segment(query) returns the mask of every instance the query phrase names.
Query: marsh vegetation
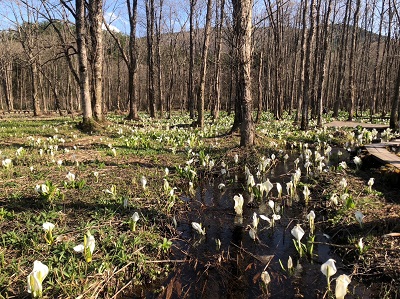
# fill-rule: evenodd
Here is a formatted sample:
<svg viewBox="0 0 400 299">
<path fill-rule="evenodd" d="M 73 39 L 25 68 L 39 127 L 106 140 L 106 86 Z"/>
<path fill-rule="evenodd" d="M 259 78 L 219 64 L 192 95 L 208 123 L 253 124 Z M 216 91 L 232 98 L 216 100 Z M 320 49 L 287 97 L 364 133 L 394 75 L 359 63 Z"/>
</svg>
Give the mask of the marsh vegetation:
<svg viewBox="0 0 400 299">
<path fill-rule="evenodd" d="M 393 233 L 400 232 L 398 189 L 378 167 L 369 168 L 358 150 L 371 133 L 339 128 L 324 128 L 301 132 L 293 124 L 293 120 L 288 114 L 282 121 L 275 121 L 272 114 L 263 113 L 256 129 L 256 146 L 249 148 L 239 147 L 240 135 L 223 135 L 231 126 L 233 119 L 223 113 L 216 123 L 206 116 L 204 129 L 181 125 L 191 122 L 188 117 L 176 114 L 170 119 L 152 119 L 143 114 L 140 121 L 127 121 L 119 115 L 109 115 L 103 131 L 87 135 L 77 129 L 77 121 L 66 117 L 4 118 L 0 126 L 1 143 L 0 254 L 0 293 L 2 298 L 26 298 L 30 289 L 32 297 L 42 293 L 44 298 L 124 298 L 147 297 L 181 298 L 200 297 L 206 298 L 249 297 L 293 298 L 303 296 L 307 298 L 334 298 L 336 285 L 351 280 L 345 298 L 396 298 L 399 294 L 399 239 Z M 336 264 L 324 264 L 333 258 Z"/>
</svg>

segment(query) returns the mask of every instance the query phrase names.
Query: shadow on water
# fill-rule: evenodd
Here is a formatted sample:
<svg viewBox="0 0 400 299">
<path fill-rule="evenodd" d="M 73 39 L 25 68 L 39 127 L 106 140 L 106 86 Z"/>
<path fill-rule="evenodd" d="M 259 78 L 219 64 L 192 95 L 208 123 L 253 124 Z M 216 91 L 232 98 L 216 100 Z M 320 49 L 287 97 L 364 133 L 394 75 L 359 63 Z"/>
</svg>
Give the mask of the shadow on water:
<svg viewBox="0 0 400 299">
<path fill-rule="evenodd" d="M 260 219 L 257 231 L 258 240 L 254 241 L 249 234 L 249 228 L 252 222 L 253 212 L 271 217 L 272 211 L 265 201 L 254 205 L 248 205 L 249 199 L 246 195 L 242 220 L 235 217 L 233 196 L 243 192 L 244 177 L 234 180 L 223 189 L 218 188 L 219 183 L 230 180 L 224 177 L 202 182 L 198 188 L 195 200 L 188 200 L 191 210 L 179 221 L 177 229 L 181 234 L 180 241 L 176 242 L 173 253 L 175 259 L 187 259 L 187 262 L 177 266 L 177 270 L 171 274 L 162 296 L 166 298 L 328 298 L 326 292 L 327 284 L 325 276 L 320 271 L 321 264 L 331 258 L 335 259 L 338 272 L 332 279 L 331 287 L 334 291 L 335 283 L 334 278 L 343 273 L 347 274 L 338 256 L 334 255 L 329 246 L 323 244 L 327 241 L 322 232 L 316 231 L 314 255 L 312 259 L 303 256 L 300 260 L 292 240 L 291 229 L 299 222 L 307 232 L 302 241 L 306 242 L 308 229 L 305 215 L 309 212 L 301 202 L 295 202 L 290 206 L 284 205 L 281 219 L 277 221 L 274 228 L 270 228 L 268 222 Z M 284 189 L 290 178 L 290 170 L 293 170 L 293 161 L 288 160 L 287 164 L 279 163 L 268 176 L 274 187 L 268 198 L 274 200 L 277 206 L 282 200 L 277 198 L 276 183 L 280 182 Z M 347 298 L 372 298 L 367 287 L 352 281 Z M 286 269 L 289 256 L 293 258 L 295 271 L 290 275 L 281 268 L 280 260 Z M 190 226 L 193 221 L 202 223 L 207 235 L 201 236 Z M 271 281 L 266 290 L 261 281 L 261 272 L 266 269 L 270 275 Z M 220 246 L 216 243 L 220 240 Z"/>
</svg>

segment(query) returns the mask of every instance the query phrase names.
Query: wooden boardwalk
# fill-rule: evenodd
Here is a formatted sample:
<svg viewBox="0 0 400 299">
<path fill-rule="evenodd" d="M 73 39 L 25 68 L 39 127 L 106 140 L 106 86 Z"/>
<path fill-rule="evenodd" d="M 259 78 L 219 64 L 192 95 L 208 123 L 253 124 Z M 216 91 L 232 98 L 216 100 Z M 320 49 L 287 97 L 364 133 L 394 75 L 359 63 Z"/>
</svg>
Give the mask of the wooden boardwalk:
<svg viewBox="0 0 400 299">
<path fill-rule="evenodd" d="M 382 131 L 390 127 L 388 126 L 390 125 L 379 124 L 375 124 L 359 122 L 349 121 L 334 121 L 324 124 L 324 126 L 331 127 L 342 127 L 355 128 L 359 126 L 369 129 L 375 129 L 379 131 Z"/>
<path fill-rule="evenodd" d="M 382 163 L 385 164 L 389 164 L 394 167 L 400 170 L 400 157 L 393 153 L 388 150 L 387 151 L 387 147 L 393 146 L 396 147 L 400 146 L 400 140 L 398 139 L 390 142 L 378 143 L 376 143 L 365 145 L 366 150 L 378 160 Z"/>
<path fill-rule="evenodd" d="M 397 139 L 390 142 L 374 143 L 366 145 L 365 144 L 365 148 L 368 152 L 371 155 L 379 161 L 384 164 L 389 164 L 395 168 L 400 170 L 400 157 L 395 154 L 387 149 L 387 147 L 400 147 L 400 139 Z M 375 129 L 378 131 L 382 131 L 390 127 L 388 126 L 390 125 L 378 124 L 364 123 L 360 122 L 346 121 L 333 121 L 324 125 L 330 127 L 340 127 L 355 128 L 359 126 L 370 130 Z"/>
</svg>

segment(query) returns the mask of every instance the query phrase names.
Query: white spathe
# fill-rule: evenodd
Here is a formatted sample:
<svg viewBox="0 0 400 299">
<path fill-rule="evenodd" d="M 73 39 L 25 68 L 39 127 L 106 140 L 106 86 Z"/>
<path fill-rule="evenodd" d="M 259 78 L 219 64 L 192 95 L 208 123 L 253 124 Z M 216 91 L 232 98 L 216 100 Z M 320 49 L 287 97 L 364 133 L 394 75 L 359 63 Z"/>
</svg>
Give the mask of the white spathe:
<svg viewBox="0 0 400 299">
<path fill-rule="evenodd" d="M 335 295 L 336 299 L 344 299 L 344 298 L 347 293 L 347 288 L 351 281 L 350 277 L 345 274 L 341 274 L 336 280 Z"/>
</svg>

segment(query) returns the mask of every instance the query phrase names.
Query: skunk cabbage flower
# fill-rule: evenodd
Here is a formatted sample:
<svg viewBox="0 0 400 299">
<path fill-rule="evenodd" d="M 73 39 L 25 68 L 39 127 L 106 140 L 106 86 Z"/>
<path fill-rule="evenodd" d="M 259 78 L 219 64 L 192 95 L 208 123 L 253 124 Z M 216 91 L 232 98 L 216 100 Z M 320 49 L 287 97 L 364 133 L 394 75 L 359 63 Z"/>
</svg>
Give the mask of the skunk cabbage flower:
<svg viewBox="0 0 400 299">
<path fill-rule="evenodd" d="M 48 186 L 46 184 L 42 184 L 40 185 L 36 185 L 35 189 L 39 194 L 43 195 L 47 195 L 49 192 L 50 191 Z"/>
<path fill-rule="evenodd" d="M 265 190 L 266 196 L 267 197 L 269 193 L 272 189 L 273 187 L 273 185 L 269 180 L 268 178 L 264 183 L 262 183 L 260 187 L 261 195 L 262 197 Z"/>
<path fill-rule="evenodd" d="M 43 281 L 46 277 L 47 276 L 49 271 L 48 267 L 39 261 L 35 260 L 32 272 L 28 275 L 27 279 L 28 289 L 28 293 L 31 293 L 33 298 L 38 298 L 42 296 L 42 289 L 43 291 L 42 285 Z"/>
<path fill-rule="evenodd" d="M 145 191 L 147 183 L 147 179 L 143 176 L 142 175 L 141 180 L 142 187 Z"/>
<path fill-rule="evenodd" d="M 344 299 L 344 298 L 347 293 L 347 289 L 349 284 L 350 284 L 351 280 L 348 275 L 342 274 L 336 279 L 336 283 L 335 294 L 336 299 Z"/>
<path fill-rule="evenodd" d="M 234 199 L 235 202 L 234 209 L 237 215 L 242 215 L 243 211 L 244 198 L 243 197 L 240 193 L 239 195 L 235 195 L 233 199 Z"/>
<path fill-rule="evenodd" d="M 287 267 L 289 272 L 291 272 L 293 269 L 293 261 L 290 255 L 287 262 Z"/>
<path fill-rule="evenodd" d="M 267 271 L 263 271 L 261 274 L 261 278 L 262 282 L 266 285 L 264 286 L 269 286 L 267 285 L 271 282 L 271 278 L 268 272 Z"/>
<path fill-rule="evenodd" d="M 363 226 L 363 222 L 364 214 L 363 216 L 362 212 L 358 211 L 355 212 L 355 217 L 359 224 L 362 229 Z"/>
<path fill-rule="evenodd" d="M 11 167 L 12 164 L 12 160 L 8 158 L 7 158 L 3 160 L 2 161 L 2 166 L 7 169 Z"/>
<path fill-rule="evenodd" d="M 252 221 L 253 227 L 256 231 L 258 226 L 259 220 L 259 219 L 256 212 L 254 212 L 253 214 Z"/>
<path fill-rule="evenodd" d="M 339 183 L 339 184 L 343 190 L 346 189 L 347 185 L 347 182 L 345 178 L 342 178 L 340 182 Z"/>
<path fill-rule="evenodd" d="M 286 190 L 288 195 L 292 198 L 294 197 L 294 188 L 293 183 L 292 181 L 288 181 L 290 182 L 286 183 Z"/>
<path fill-rule="evenodd" d="M 276 187 L 278 192 L 278 198 L 281 198 L 282 192 L 282 187 L 280 183 L 276 183 Z"/>
<path fill-rule="evenodd" d="M 275 203 L 273 200 L 269 200 L 268 203 L 269 207 L 271 208 L 274 213 L 275 209 L 274 211 Z"/>
<path fill-rule="evenodd" d="M 331 259 L 328 259 L 325 263 L 321 265 L 321 271 L 327 278 L 328 290 L 330 290 L 330 277 L 334 275 L 337 271 L 335 264 L 335 260 Z"/>
<path fill-rule="evenodd" d="M 271 226 L 274 227 L 275 225 L 275 221 L 277 221 L 281 219 L 281 216 L 277 214 L 273 213 L 271 219 L 272 219 L 271 222 Z"/>
<path fill-rule="evenodd" d="M 48 244 L 52 244 L 54 240 L 52 233 L 53 228 L 54 230 L 55 225 L 49 222 L 44 222 L 42 226 L 45 232 L 45 238 Z"/>
<path fill-rule="evenodd" d="M 336 193 L 333 193 L 330 198 L 330 201 L 334 203 L 336 205 L 340 204 L 339 203 L 338 201 L 338 197 Z"/>
<path fill-rule="evenodd" d="M 74 182 L 75 180 L 75 174 L 74 174 L 70 172 L 68 172 L 68 175 L 67 173 L 66 177 L 69 182 Z"/>
<path fill-rule="evenodd" d="M 203 230 L 201 223 L 200 224 L 196 222 L 192 222 L 192 224 L 191 222 L 192 226 L 197 232 L 198 233 L 202 235 L 205 235 L 206 233 L 204 228 Z"/>
<path fill-rule="evenodd" d="M 98 182 L 99 174 L 99 172 L 95 171 L 94 170 L 93 174 L 96 179 L 96 182 Z"/>
<path fill-rule="evenodd" d="M 136 224 L 137 222 L 140 218 L 138 212 L 134 212 L 134 213 L 131 218 L 129 224 L 132 231 L 135 231 L 136 229 Z"/>
<path fill-rule="evenodd" d="M 357 246 L 359 250 L 360 253 L 363 253 L 364 245 L 362 239 L 364 238 L 360 238 L 358 243 Z"/>
<path fill-rule="evenodd" d="M 303 245 L 301 242 L 301 240 L 305 233 L 304 231 L 298 223 L 291 231 L 291 233 L 295 238 L 297 240 L 293 240 L 295 246 L 300 256 L 301 258 L 303 254 Z"/>
<path fill-rule="evenodd" d="M 310 190 L 309 190 L 308 186 L 305 185 L 303 191 L 304 199 L 306 203 L 308 203 L 310 194 Z"/>
<path fill-rule="evenodd" d="M 250 227 L 249 231 L 249 235 L 251 239 L 255 241 L 257 237 L 256 232 L 256 230 L 254 228 Z"/>
<path fill-rule="evenodd" d="M 85 259 L 88 263 L 92 261 L 92 255 L 94 251 L 95 245 L 95 240 L 93 235 L 88 231 L 84 237 L 84 243 L 78 245 L 73 248 L 75 252 L 79 252 L 84 254 Z"/>
<path fill-rule="evenodd" d="M 304 235 L 305 233 L 304 231 L 298 223 L 296 226 L 295 225 L 291 231 L 291 233 L 295 238 L 299 243 L 300 241 Z"/>
<path fill-rule="evenodd" d="M 357 156 L 355 156 L 353 162 L 354 160 L 355 166 L 356 164 L 357 169 L 361 166 L 362 162 L 361 158 L 360 158 Z"/>
<path fill-rule="evenodd" d="M 368 188 L 369 192 L 372 192 L 372 187 L 374 183 L 374 178 L 370 178 L 368 182 Z"/>
<path fill-rule="evenodd" d="M 249 174 L 247 178 L 247 185 L 250 189 L 251 188 L 255 186 L 255 182 L 254 177 L 252 174 Z"/>
<path fill-rule="evenodd" d="M 314 233 L 315 225 L 314 221 L 316 216 L 314 211 L 312 209 L 309 214 L 307 216 L 308 222 L 309 220 L 310 231 L 313 236 Z"/>
</svg>

